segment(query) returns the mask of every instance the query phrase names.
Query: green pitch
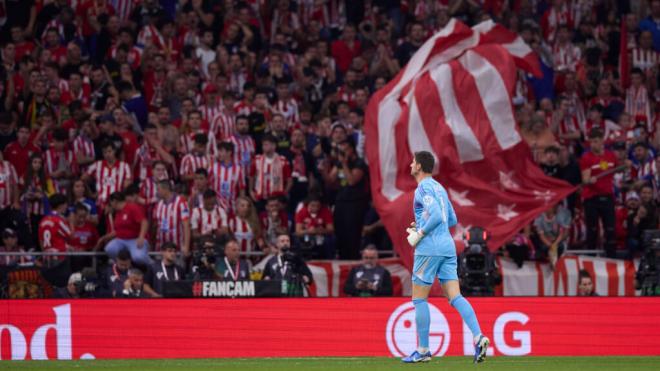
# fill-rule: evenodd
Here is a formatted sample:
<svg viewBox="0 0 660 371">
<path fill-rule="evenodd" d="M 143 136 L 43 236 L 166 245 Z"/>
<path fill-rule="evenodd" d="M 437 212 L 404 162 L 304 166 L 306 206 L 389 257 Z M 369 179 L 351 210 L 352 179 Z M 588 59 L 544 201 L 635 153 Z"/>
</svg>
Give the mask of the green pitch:
<svg viewBox="0 0 660 371">
<path fill-rule="evenodd" d="M 474 371 L 495 370 L 510 371 L 514 370 L 535 371 L 567 371 L 571 370 L 582 371 L 592 370 L 596 371 L 613 370 L 617 371 L 634 370 L 660 370 L 660 357 L 498 357 L 488 358 L 485 363 L 473 365 L 468 357 L 447 357 L 433 359 L 430 363 L 407 365 L 394 358 L 368 358 L 267 358 L 245 359 L 217 359 L 131 360 L 109 361 L 102 360 L 82 361 L 0 361 L 0 370 L 126 370 L 155 371 L 169 370 L 176 371 L 203 370 L 266 370 L 270 371 L 323 370 L 359 370 L 370 371 L 393 370 L 469 370 Z"/>
</svg>

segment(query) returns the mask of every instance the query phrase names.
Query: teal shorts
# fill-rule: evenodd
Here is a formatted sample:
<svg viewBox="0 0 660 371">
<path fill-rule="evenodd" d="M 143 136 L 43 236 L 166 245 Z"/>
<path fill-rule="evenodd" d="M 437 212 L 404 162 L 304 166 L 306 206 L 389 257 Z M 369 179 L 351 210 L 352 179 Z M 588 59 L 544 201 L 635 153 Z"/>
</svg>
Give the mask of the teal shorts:
<svg viewBox="0 0 660 371">
<path fill-rule="evenodd" d="M 457 269 L 457 256 L 416 256 L 414 258 L 413 276 L 412 280 L 414 284 L 422 286 L 428 286 L 432 285 L 436 277 L 437 277 L 441 283 L 452 280 L 458 280 Z"/>
</svg>

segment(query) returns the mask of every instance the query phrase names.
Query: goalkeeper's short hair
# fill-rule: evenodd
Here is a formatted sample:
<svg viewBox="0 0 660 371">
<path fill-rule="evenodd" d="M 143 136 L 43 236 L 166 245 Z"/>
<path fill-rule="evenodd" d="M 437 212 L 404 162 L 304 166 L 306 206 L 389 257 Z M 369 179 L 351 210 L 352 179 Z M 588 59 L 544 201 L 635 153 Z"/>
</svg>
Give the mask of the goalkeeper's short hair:
<svg viewBox="0 0 660 371">
<path fill-rule="evenodd" d="M 414 154 L 415 162 L 421 166 L 421 170 L 425 173 L 432 174 L 435 161 L 434 156 L 430 152 L 426 151 L 419 151 Z"/>
</svg>

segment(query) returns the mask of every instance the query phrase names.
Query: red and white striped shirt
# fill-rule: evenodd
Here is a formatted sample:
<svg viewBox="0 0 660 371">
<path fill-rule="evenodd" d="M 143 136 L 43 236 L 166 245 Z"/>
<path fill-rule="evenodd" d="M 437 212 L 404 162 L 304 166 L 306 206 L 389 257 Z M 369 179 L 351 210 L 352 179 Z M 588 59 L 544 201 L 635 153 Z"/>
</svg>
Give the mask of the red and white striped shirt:
<svg viewBox="0 0 660 371">
<path fill-rule="evenodd" d="M 95 158 L 95 150 L 94 143 L 89 139 L 81 135 L 78 135 L 73 142 L 73 150 L 76 155 L 76 159 L 79 159 L 80 156 L 84 156 L 88 158 Z M 81 168 L 81 171 L 85 171 L 87 166 Z"/>
<path fill-rule="evenodd" d="M 216 116 L 222 114 L 224 111 L 224 104 L 220 98 L 215 104 L 206 104 L 199 107 L 199 111 L 202 113 L 202 118 L 209 122 L 213 122 Z"/>
<path fill-rule="evenodd" d="M 12 188 L 18 185 L 18 178 L 15 169 L 13 165 L 7 161 L 2 161 L 0 164 L 0 209 L 4 209 L 12 204 L 14 195 L 12 193 L 14 190 Z"/>
<path fill-rule="evenodd" d="M 203 207 L 197 207 L 193 209 L 191 219 L 191 228 L 193 231 L 197 231 L 202 235 L 208 235 L 213 234 L 222 228 L 227 226 L 227 214 L 222 208 L 215 206 L 212 210 L 208 210 Z"/>
<path fill-rule="evenodd" d="M 638 88 L 631 86 L 626 90 L 625 105 L 625 111 L 632 116 L 635 121 L 641 120 L 645 120 L 649 129 L 653 121 L 650 98 L 646 87 L 642 86 Z"/>
<path fill-rule="evenodd" d="M 158 202 L 157 187 L 157 182 L 151 177 L 142 180 L 140 184 L 140 196 L 144 199 L 147 206 L 152 206 Z"/>
<path fill-rule="evenodd" d="M 242 252 L 249 252 L 254 250 L 255 241 L 256 237 L 254 233 L 247 220 L 241 218 L 237 215 L 234 215 L 229 218 L 228 222 L 228 226 L 230 231 L 239 244 Z"/>
<path fill-rule="evenodd" d="M 185 176 L 194 175 L 195 171 L 201 168 L 209 170 L 212 161 L 209 155 L 200 156 L 190 153 L 185 155 L 181 161 L 180 170 L 179 176 Z"/>
<path fill-rule="evenodd" d="M 116 11 L 116 14 L 122 22 L 128 20 L 131 14 L 141 0 L 112 0 L 111 2 Z"/>
<path fill-rule="evenodd" d="M 660 63 L 660 53 L 659 53 L 652 49 L 644 49 L 637 47 L 638 48 L 633 48 L 630 52 L 632 64 L 632 67 L 639 68 L 644 71 L 648 70 L 656 66 Z"/>
<path fill-rule="evenodd" d="M 190 215 L 187 202 L 185 198 L 176 194 L 171 201 L 160 200 L 156 205 L 153 216 L 154 222 L 157 228 L 156 237 L 156 246 L 158 250 L 166 242 L 174 242 L 180 250 L 184 243 L 184 222 L 189 221 Z"/>
<path fill-rule="evenodd" d="M 95 181 L 98 194 L 98 202 L 100 205 L 104 205 L 112 193 L 120 191 L 124 189 L 124 185 L 128 183 L 132 180 L 131 170 L 128 164 L 122 161 L 116 161 L 113 165 L 109 165 L 105 159 L 92 164 L 87 171 L 87 174 L 93 177 Z"/>
<path fill-rule="evenodd" d="M 286 101 L 278 100 L 276 104 L 272 107 L 273 111 L 282 115 L 290 126 L 294 124 L 299 122 L 299 111 L 298 104 L 296 100 L 292 98 Z"/>
<path fill-rule="evenodd" d="M 573 116 L 566 115 L 558 124 L 557 131 L 558 136 L 569 134 L 575 132 L 580 132 L 580 127 L 576 118 Z M 570 144 L 569 140 L 558 138 L 560 144 L 566 145 Z"/>
<path fill-rule="evenodd" d="M 261 154 L 256 156 L 250 171 L 250 176 L 255 178 L 255 191 L 257 200 L 261 200 L 266 199 L 272 196 L 281 196 L 285 194 L 285 188 L 286 180 L 290 178 L 291 174 L 291 168 L 287 159 L 283 156 L 276 154 L 270 158 L 265 155 Z"/>
<path fill-rule="evenodd" d="M 555 44 L 552 50 L 553 54 L 554 70 L 563 72 L 568 71 L 575 71 L 581 57 L 581 52 L 579 48 L 568 41 L 567 43 L 563 45 Z"/>
<path fill-rule="evenodd" d="M 51 174 L 59 170 L 66 170 L 71 171 L 74 175 L 78 173 L 78 167 L 76 162 L 74 153 L 72 150 L 56 151 L 52 148 L 44 153 L 44 165 L 47 176 L 51 176 Z M 68 181 L 62 181 L 53 179 L 53 183 L 56 193 L 66 194 L 68 190 L 67 189 Z"/>
<path fill-rule="evenodd" d="M 235 165 L 235 163 L 227 164 L 217 161 L 212 166 L 209 172 L 209 183 L 211 187 L 216 193 L 221 205 L 226 209 L 230 211 L 234 210 L 235 202 L 241 190 L 245 189 L 245 178 L 243 170 L 240 166 Z"/>
<path fill-rule="evenodd" d="M 211 134 L 212 132 L 217 141 L 223 141 L 228 139 L 236 133 L 235 125 L 235 121 L 233 116 L 226 113 L 221 113 L 215 117 L 211 123 L 210 128 Z"/>
<path fill-rule="evenodd" d="M 236 134 L 229 138 L 229 140 L 234 146 L 234 163 L 239 164 L 246 173 L 249 168 L 256 150 L 256 146 L 254 140 L 251 136 L 247 135 L 243 136 L 238 134 Z"/>
</svg>

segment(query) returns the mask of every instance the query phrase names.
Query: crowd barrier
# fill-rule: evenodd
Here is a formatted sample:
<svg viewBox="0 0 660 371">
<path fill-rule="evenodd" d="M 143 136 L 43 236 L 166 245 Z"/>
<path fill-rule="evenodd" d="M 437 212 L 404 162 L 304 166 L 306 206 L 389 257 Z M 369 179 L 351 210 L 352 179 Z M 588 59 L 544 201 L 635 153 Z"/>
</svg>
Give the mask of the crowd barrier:
<svg viewBox="0 0 660 371">
<path fill-rule="evenodd" d="M 204 299 L 30 300 L 0 301 L 0 359 L 113 359 L 247 357 L 350 356 L 401 356 L 416 348 L 414 307 L 408 298 L 381 298 L 285 299 Z M 591 298 L 471 298 L 483 331 L 492 339 L 492 356 L 522 356 L 659 355 L 657 345 L 660 341 L 660 298 Z M 456 312 L 443 298 L 431 298 L 430 305 L 432 322 L 430 348 L 434 355 L 471 355 L 473 337 Z"/>
</svg>

